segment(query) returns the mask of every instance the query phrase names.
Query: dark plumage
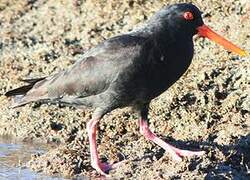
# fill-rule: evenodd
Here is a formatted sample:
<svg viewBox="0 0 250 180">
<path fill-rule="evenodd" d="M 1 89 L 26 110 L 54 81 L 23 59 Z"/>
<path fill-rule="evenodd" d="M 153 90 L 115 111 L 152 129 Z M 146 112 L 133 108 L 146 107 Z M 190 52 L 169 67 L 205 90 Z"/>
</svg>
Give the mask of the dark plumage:
<svg viewBox="0 0 250 180">
<path fill-rule="evenodd" d="M 102 116 L 116 108 L 131 106 L 135 108 L 139 113 L 140 117 L 140 131 L 149 139 L 161 146 L 171 154 L 175 160 L 181 160 L 179 156 L 200 155 L 204 152 L 195 152 L 177 149 L 156 137 L 148 128 L 147 116 L 148 114 L 148 107 L 151 100 L 166 90 L 181 77 L 190 65 L 193 55 L 193 44 L 192 37 L 198 33 L 218 42 L 219 36 L 213 32 L 203 23 L 199 9 L 195 5 L 183 3 L 165 7 L 154 15 L 145 25 L 127 34 L 111 38 L 86 52 L 83 58 L 78 61 L 69 69 L 41 79 L 27 81 L 29 85 L 21 87 L 6 93 L 6 96 L 24 95 L 12 106 L 17 107 L 35 101 L 46 101 L 64 103 L 70 105 L 91 107 L 95 109 L 92 119 L 88 124 L 88 133 L 90 141 L 91 161 L 94 168 L 99 172 L 103 174 L 111 168 L 111 166 L 100 162 L 97 153 L 97 146 L 95 141 L 96 135 L 96 126 L 98 121 Z M 243 51 L 230 44 L 231 48 L 221 42 L 219 43 L 238 53 L 244 55 Z M 207 31 L 214 33 L 209 35 Z"/>
<path fill-rule="evenodd" d="M 28 83 L 30 84 L 14 89 L 9 91 L 4 95 L 8 97 L 12 96 L 21 95 L 27 94 L 26 93 L 30 90 L 31 90 L 36 83 L 46 78 L 39 78 L 35 79 L 21 79 L 21 81 Z"/>
</svg>

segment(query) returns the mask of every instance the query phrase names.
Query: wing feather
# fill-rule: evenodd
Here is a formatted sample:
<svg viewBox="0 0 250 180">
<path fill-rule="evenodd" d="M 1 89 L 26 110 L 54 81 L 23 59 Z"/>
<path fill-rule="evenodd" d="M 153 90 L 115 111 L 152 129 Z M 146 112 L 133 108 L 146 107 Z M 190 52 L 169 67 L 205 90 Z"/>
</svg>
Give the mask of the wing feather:
<svg viewBox="0 0 250 180">
<path fill-rule="evenodd" d="M 140 55 L 140 51 L 144 42 L 145 42 L 145 38 L 136 36 L 128 35 L 122 35 L 107 40 L 95 47 L 90 50 L 84 54 L 82 59 L 78 61 L 70 68 L 48 77 L 34 84 L 34 85 L 26 94 L 20 101 L 22 104 L 26 104 L 30 102 L 42 100 L 47 99 L 51 100 L 66 97 L 74 97 L 72 98 L 85 97 L 95 95 L 103 92 L 108 89 L 111 84 L 115 81 L 117 76 L 127 67 L 132 64 L 135 59 Z"/>
</svg>

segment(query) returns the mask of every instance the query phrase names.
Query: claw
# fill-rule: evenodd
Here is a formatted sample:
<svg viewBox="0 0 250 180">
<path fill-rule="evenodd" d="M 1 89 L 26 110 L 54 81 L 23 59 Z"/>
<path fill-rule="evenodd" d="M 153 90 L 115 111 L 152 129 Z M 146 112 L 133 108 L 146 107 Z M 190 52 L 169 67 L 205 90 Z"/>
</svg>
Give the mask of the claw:
<svg viewBox="0 0 250 180">
<path fill-rule="evenodd" d="M 96 164 L 92 164 L 92 167 L 96 169 L 99 174 L 100 172 L 100 174 L 105 176 L 106 177 L 110 177 L 110 175 L 108 175 L 109 171 L 113 169 L 115 169 L 121 165 L 121 163 L 123 163 L 127 161 L 125 160 L 115 163 L 111 164 L 105 162 Z"/>
<path fill-rule="evenodd" d="M 181 156 L 182 157 L 188 157 L 197 156 L 201 156 L 205 154 L 205 151 L 194 151 L 184 150 L 173 147 L 172 149 L 175 153 L 176 156 L 178 156 L 177 160 L 175 156 L 172 156 L 172 158 L 176 161 L 180 162 L 179 158 L 180 159 L 182 160 Z"/>
</svg>

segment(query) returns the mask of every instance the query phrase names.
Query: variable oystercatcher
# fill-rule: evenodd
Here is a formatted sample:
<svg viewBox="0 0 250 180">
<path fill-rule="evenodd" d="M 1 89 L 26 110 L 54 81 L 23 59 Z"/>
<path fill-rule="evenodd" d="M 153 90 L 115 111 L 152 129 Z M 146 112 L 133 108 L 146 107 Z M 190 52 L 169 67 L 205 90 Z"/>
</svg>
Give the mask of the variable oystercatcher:
<svg viewBox="0 0 250 180">
<path fill-rule="evenodd" d="M 141 27 L 129 33 L 111 38 L 103 42 L 85 53 L 82 59 L 78 61 L 70 68 L 53 75 L 44 78 L 24 80 L 30 84 L 7 92 L 5 96 L 15 96 L 16 101 L 12 107 L 18 107 L 35 101 L 63 103 L 69 105 L 82 107 L 82 106 L 95 109 L 91 119 L 87 124 L 87 128 L 90 146 L 91 160 L 92 166 L 100 173 L 104 175 L 112 168 L 118 164 L 113 165 L 100 162 L 97 151 L 96 134 L 97 125 L 100 119 L 107 113 L 115 109 L 130 106 L 137 110 L 140 117 L 139 123 L 140 127 L 140 132 L 147 138 L 160 146 L 170 153 L 174 160 L 180 161 L 182 156 L 202 155 L 205 151 L 195 151 L 183 150 L 176 148 L 157 137 L 154 133 L 150 131 L 148 124 L 148 108 L 151 100 L 166 90 L 181 77 L 190 65 L 193 55 L 193 42 L 192 37 L 196 34 L 210 39 L 220 44 L 229 50 L 244 56 L 246 52 L 237 47 L 214 32 L 207 26 L 203 22 L 199 9 L 195 5 L 184 3 L 167 6 L 162 9 L 157 13 Z"/>
</svg>

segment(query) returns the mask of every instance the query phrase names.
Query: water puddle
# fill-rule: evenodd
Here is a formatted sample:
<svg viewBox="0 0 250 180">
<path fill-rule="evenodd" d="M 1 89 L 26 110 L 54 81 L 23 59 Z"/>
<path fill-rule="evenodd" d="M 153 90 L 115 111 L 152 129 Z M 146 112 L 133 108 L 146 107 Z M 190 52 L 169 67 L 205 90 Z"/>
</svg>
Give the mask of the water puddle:
<svg viewBox="0 0 250 180">
<path fill-rule="evenodd" d="M 66 180 L 66 179 L 59 177 L 52 177 L 46 176 L 42 174 L 34 172 L 25 167 L 26 161 L 27 163 L 30 158 L 31 154 L 40 153 L 42 153 L 46 152 L 47 148 L 46 146 L 31 144 L 22 143 L 13 141 L 9 138 L 0 138 L 0 180 L 35 180 L 33 179 L 40 180 Z"/>
</svg>

